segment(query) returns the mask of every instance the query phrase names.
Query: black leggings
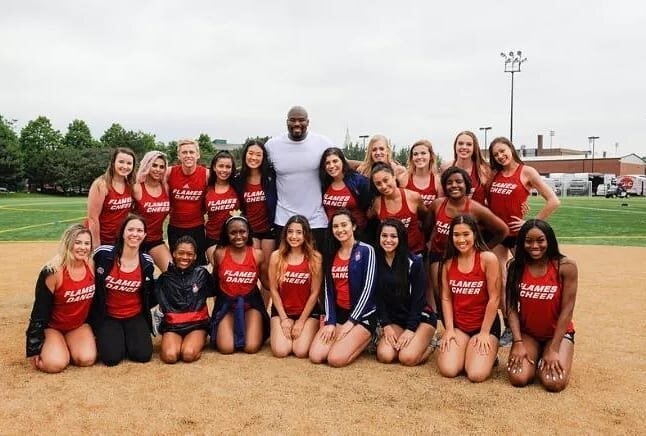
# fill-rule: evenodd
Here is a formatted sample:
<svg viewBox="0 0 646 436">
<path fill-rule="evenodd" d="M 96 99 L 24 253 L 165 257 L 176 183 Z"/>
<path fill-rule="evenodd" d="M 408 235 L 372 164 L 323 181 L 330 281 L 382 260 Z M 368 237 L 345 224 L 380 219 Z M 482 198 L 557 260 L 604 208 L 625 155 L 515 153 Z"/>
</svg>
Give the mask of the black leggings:
<svg viewBox="0 0 646 436">
<path fill-rule="evenodd" d="M 106 317 L 102 325 L 98 330 L 97 335 L 97 346 L 99 355 L 102 362 L 107 366 L 113 366 L 119 364 L 126 356 L 130 361 L 141 362 L 146 362 L 150 361 L 152 354 L 152 344 L 151 333 L 146 320 L 141 313 L 131 318 L 125 319 L 118 319 Z"/>
</svg>

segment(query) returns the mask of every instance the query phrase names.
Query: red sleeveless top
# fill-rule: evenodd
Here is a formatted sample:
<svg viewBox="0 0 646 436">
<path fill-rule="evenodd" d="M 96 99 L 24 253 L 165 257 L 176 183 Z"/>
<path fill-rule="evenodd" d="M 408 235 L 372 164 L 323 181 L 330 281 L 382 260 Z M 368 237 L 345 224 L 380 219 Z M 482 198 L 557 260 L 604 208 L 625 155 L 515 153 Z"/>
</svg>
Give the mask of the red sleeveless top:
<svg viewBox="0 0 646 436">
<path fill-rule="evenodd" d="M 494 176 L 488 191 L 488 206 L 492 212 L 509 225 L 512 216 L 523 217 L 522 209 L 522 205 L 527 199 L 529 195 L 529 191 L 522 183 L 520 178 L 524 165 L 519 165 L 515 172 L 509 177 L 504 176 L 501 171 L 497 172 Z M 518 232 L 510 232 L 509 236 L 515 236 Z"/>
<path fill-rule="evenodd" d="M 140 264 L 132 272 L 122 272 L 116 260 L 111 270 L 105 279 L 106 297 L 106 304 L 107 314 L 113 318 L 124 319 L 132 317 L 140 313 L 143 309 L 141 293 L 142 285 L 142 270 Z"/>
<path fill-rule="evenodd" d="M 435 223 L 431 240 L 431 245 L 430 252 L 444 254 L 448 241 L 448 237 L 450 228 L 450 224 L 453 218 L 448 216 L 446 213 L 446 206 L 448 202 L 448 198 L 443 201 L 438 210 L 437 215 L 435 218 Z M 470 201 L 467 197 L 464 209 L 462 213 L 467 214 L 469 213 L 470 205 Z"/>
<path fill-rule="evenodd" d="M 169 224 L 179 228 L 192 228 L 200 226 L 204 224 L 204 209 L 203 200 L 207 185 L 207 168 L 198 165 L 194 173 L 189 175 L 184 175 L 181 166 L 171 166 L 168 182 L 171 209 L 170 210 L 170 219 Z"/>
<path fill-rule="evenodd" d="M 378 217 L 382 221 L 387 218 L 394 218 L 399 219 L 403 223 L 407 230 L 409 250 L 412 252 L 417 254 L 422 252 L 425 245 L 424 240 L 424 236 L 420 227 L 419 220 L 416 213 L 410 210 L 407 203 L 405 193 L 403 188 L 400 188 L 400 192 L 402 199 L 402 206 L 400 210 L 394 213 L 387 210 L 384 196 L 381 196 L 381 203 Z"/>
<path fill-rule="evenodd" d="M 147 190 L 144 182 L 140 183 L 142 195 L 140 200 L 135 200 L 135 208 L 138 214 L 144 218 L 147 226 L 147 230 L 146 241 L 150 242 L 155 241 L 159 241 L 163 239 L 163 223 L 170 210 L 169 196 L 163 186 L 161 194 L 156 197 L 150 194 Z"/>
<path fill-rule="evenodd" d="M 348 273 L 349 269 L 349 263 L 350 259 L 343 260 L 339 258 L 338 253 L 336 253 L 333 260 L 332 269 L 332 278 L 334 282 L 334 288 L 336 292 L 336 305 L 344 309 L 349 310 L 351 307 L 351 302 L 349 281 L 349 277 Z"/>
<path fill-rule="evenodd" d="M 437 199 L 438 193 L 435 184 L 435 176 L 431 171 L 429 183 L 427 187 L 423 189 L 417 187 L 414 183 L 413 176 L 409 174 L 408 182 L 405 188 L 416 192 L 420 193 L 421 196 L 426 207 L 429 207 L 433 200 Z"/>
<path fill-rule="evenodd" d="M 123 193 L 119 194 L 112 186 L 108 186 L 108 191 L 103 203 L 102 209 L 99 216 L 100 232 L 100 243 L 103 245 L 114 245 L 118 239 L 117 234 L 121 225 L 128 215 L 133 205 L 133 201 L 132 192 L 130 186 L 126 185 Z"/>
<path fill-rule="evenodd" d="M 254 184 L 246 183 L 243 197 L 245 204 L 246 214 L 248 218 L 250 226 L 253 232 L 258 233 L 264 233 L 269 231 L 271 224 L 269 221 L 268 212 L 265 193 L 261 184 Z"/>
<path fill-rule="evenodd" d="M 541 341 L 548 340 L 553 337 L 561 309 L 562 287 L 556 262 L 549 262 L 544 276 L 536 277 L 530 273 L 529 268 L 525 267 L 520 283 L 519 314 L 521 331 Z M 571 321 L 567 328 L 567 332 L 574 332 L 574 326 Z"/>
<path fill-rule="evenodd" d="M 485 185 L 480 182 L 479 177 L 479 173 L 478 175 L 479 168 L 474 164 L 471 171 L 470 178 L 472 184 L 471 199 L 481 204 L 485 204 L 486 190 Z"/>
<path fill-rule="evenodd" d="M 365 212 L 361 210 L 358 206 L 356 199 L 347 186 L 345 184 L 341 189 L 335 189 L 330 184 L 323 196 L 323 205 L 329 221 L 331 219 L 333 214 L 340 208 L 347 208 L 355 219 L 358 229 L 365 229 L 367 222 L 367 218 Z"/>
<path fill-rule="evenodd" d="M 206 209 L 208 216 L 206 224 L 206 236 L 211 239 L 218 240 L 224 223 L 230 216 L 230 212 L 240 208 L 240 204 L 236 193 L 232 186 L 229 186 L 226 192 L 222 193 L 217 193 L 211 186 L 207 190 L 205 198 Z"/>
<path fill-rule="evenodd" d="M 236 263 L 231 256 L 229 247 L 225 247 L 223 259 L 218 267 L 218 272 L 219 286 L 221 291 L 230 297 L 244 296 L 248 294 L 256 288 L 259 274 L 254 254 L 254 248 L 249 246 L 246 249 L 245 257 L 242 263 Z"/>
<path fill-rule="evenodd" d="M 85 275 L 81 280 L 77 281 L 71 278 L 67 266 L 63 267 L 62 275 L 63 279 L 59 286 L 53 291 L 54 298 L 53 305 L 48 327 L 55 329 L 63 333 L 76 329 L 86 322 L 90 309 L 95 290 L 94 274 L 87 264 L 85 264 Z"/>
<path fill-rule="evenodd" d="M 298 316 L 302 313 L 311 292 L 311 274 L 309 270 L 309 262 L 306 258 L 301 263 L 297 265 L 288 264 L 282 281 L 280 287 L 279 292 L 285 312 L 289 315 Z"/>
<path fill-rule="evenodd" d="M 447 276 L 449 288 L 452 294 L 453 320 L 456 327 L 464 332 L 469 333 L 480 330 L 484 317 L 489 297 L 487 287 L 486 275 L 481 266 L 480 257 L 481 253 L 476 250 L 474 264 L 472 270 L 467 273 L 461 272 L 458 268 L 457 258 L 452 259 Z"/>
</svg>

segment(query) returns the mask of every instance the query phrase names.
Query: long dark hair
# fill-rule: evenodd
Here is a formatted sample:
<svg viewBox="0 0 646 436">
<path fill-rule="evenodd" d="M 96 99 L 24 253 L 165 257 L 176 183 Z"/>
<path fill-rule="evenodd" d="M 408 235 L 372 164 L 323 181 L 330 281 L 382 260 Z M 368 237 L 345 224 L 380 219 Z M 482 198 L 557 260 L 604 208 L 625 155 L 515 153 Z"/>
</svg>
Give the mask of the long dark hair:
<svg viewBox="0 0 646 436">
<path fill-rule="evenodd" d="M 379 224 L 377 233 L 376 256 L 378 270 L 380 274 L 388 269 L 388 265 L 386 261 L 385 252 L 380 243 L 380 237 L 383 227 L 395 227 L 399 241 L 395 250 L 395 254 L 391 268 L 395 277 L 395 284 L 394 288 L 387 288 L 380 286 L 384 283 L 380 280 L 378 285 L 383 291 L 390 292 L 398 296 L 408 294 L 410 285 L 409 272 L 409 259 L 410 255 L 408 246 L 407 233 L 405 226 L 400 220 L 392 218 L 387 218 Z"/>
<path fill-rule="evenodd" d="M 467 196 L 471 193 L 472 187 L 472 183 L 469 175 L 464 169 L 454 166 L 452 166 L 445 170 L 441 177 L 441 184 L 443 191 L 447 197 L 447 187 L 448 179 L 452 174 L 458 173 L 462 175 L 465 185 L 465 196 Z"/>
<path fill-rule="evenodd" d="M 259 147 L 263 153 L 261 164 L 259 168 L 261 175 L 261 179 L 264 181 L 265 178 L 271 176 L 271 166 L 268 158 L 267 153 L 264 142 L 259 139 L 248 139 L 245 143 L 242 152 L 242 157 L 241 168 L 239 173 L 239 177 L 245 182 L 250 174 L 251 170 L 246 162 L 246 155 L 250 147 L 255 146 Z"/>
<path fill-rule="evenodd" d="M 142 217 L 138 215 L 133 213 L 129 213 L 122 223 L 119 229 L 119 233 L 117 235 L 117 239 L 115 245 L 115 249 L 116 259 L 120 259 L 123 253 L 124 245 L 125 245 L 124 232 L 129 222 L 134 220 L 138 220 L 143 223 L 144 232 L 147 232 L 147 226 L 146 222 Z M 139 252 L 143 252 L 143 240 L 139 247 Z"/>
<path fill-rule="evenodd" d="M 496 144 L 500 143 L 505 145 L 510 148 L 513 160 L 520 164 L 524 164 L 517 152 L 513 144 L 510 140 L 505 137 L 497 137 L 490 143 L 489 150 L 489 162 L 492 169 L 497 172 L 501 171 L 504 167 L 499 163 L 498 163 L 494 157 L 493 149 Z"/>
<path fill-rule="evenodd" d="M 338 208 L 332 215 L 329 220 L 328 226 L 325 239 L 324 262 L 325 272 L 327 273 L 331 272 L 331 267 L 336 253 L 339 249 L 341 244 L 333 235 L 333 221 L 335 217 L 342 215 L 348 216 L 353 226 L 356 226 L 356 221 L 351 212 L 346 208 Z"/>
<path fill-rule="evenodd" d="M 214 170 L 214 167 L 219 159 L 230 159 L 232 164 L 231 174 L 228 180 L 230 183 L 236 174 L 236 167 L 235 160 L 232 154 L 229 151 L 223 150 L 215 154 L 210 163 L 209 168 L 209 176 L 207 184 L 212 187 L 216 184 L 217 180 L 217 176 Z"/>
<path fill-rule="evenodd" d="M 337 147 L 329 147 L 324 151 L 320 160 L 319 169 L 319 178 L 321 182 L 322 192 L 325 193 L 333 181 L 331 176 L 328 175 L 325 168 L 325 162 L 327 157 L 331 155 L 335 155 L 341 160 L 342 164 L 342 172 L 344 176 L 351 171 L 353 171 L 347 161 L 342 150 Z"/>
<path fill-rule="evenodd" d="M 455 217 L 451 220 L 446 249 L 443 260 L 446 261 L 458 257 L 459 252 L 455 247 L 453 240 L 454 227 L 459 224 L 465 224 L 469 226 L 474 235 L 474 247 L 476 250 L 481 252 L 486 251 L 490 251 L 483 238 L 477 222 L 473 216 L 469 214 L 462 214 Z"/>
<path fill-rule="evenodd" d="M 531 219 L 526 221 L 520 229 L 517 236 L 514 258 L 508 263 L 507 272 L 506 293 L 507 309 L 518 308 L 520 289 L 520 283 L 524 271 L 527 265 L 534 261 L 528 256 L 524 245 L 528 232 L 534 228 L 538 228 L 545 236 L 547 243 L 547 249 L 544 257 L 551 261 L 559 261 L 565 257 L 560 251 L 555 234 L 551 226 L 546 221 L 539 219 Z"/>
</svg>

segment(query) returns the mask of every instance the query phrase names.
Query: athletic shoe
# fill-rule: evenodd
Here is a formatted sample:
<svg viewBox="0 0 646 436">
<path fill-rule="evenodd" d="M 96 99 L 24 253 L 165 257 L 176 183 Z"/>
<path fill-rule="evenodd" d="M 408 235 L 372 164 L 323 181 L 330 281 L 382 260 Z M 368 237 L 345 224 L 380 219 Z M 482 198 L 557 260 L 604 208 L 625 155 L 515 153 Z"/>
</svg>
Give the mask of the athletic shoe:
<svg viewBox="0 0 646 436">
<path fill-rule="evenodd" d="M 441 337 L 440 333 L 436 330 L 430 344 L 430 347 L 434 350 L 439 347 Z"/>
<path fill-rule="evenodd" d="M 513 337 L 511 329 L 508 326 L 503 332 L 500 339 L 500 343 L 499 341 L 501 347 L 506 347 L 511 345 L 513 341 Z"/>
<path fill-rule="evenodd" d="M 159 307 L 160 306 L 157 306 L 152 309 L 151 310 L 152 324 L 152 328 L 153 336 L 155 336 L 159 335 L 159 328 L 164 316 Z"/>
</svg>

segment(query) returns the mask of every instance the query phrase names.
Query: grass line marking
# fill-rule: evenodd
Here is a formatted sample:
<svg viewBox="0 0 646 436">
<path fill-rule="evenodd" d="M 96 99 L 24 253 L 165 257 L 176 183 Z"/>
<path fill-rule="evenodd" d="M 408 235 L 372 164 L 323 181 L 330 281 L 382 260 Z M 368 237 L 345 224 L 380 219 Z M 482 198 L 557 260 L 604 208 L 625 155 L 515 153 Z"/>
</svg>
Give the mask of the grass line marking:
<svg viewBox="0 0 646 436">
<path fill-rule="evenodd" d="M 646 214 L 646 211 L 638 210 L 631 210 L 626 208 L 618 209 L 614 209 L 600 208 L 581 206 L 562 205 L 558 208 L 562 209 L 566 208 L 575 209 L 579 209 L 599 211 L 616 212 L 621 212 L 639 214 Z"/>
<path fill-rule="evenodd" d="M 646 235 L 592 235 L 588 236 L 559 236 L 558 239 L 616 239 L 646 239 Z"/>
<path fill-rule="evenodd" d="M 73 218 L 64 220 L 60 220 L 46 223 L 30 225 L 17 228 L 8 229 L 2 230 L 0 230 L 0 234 L 28 229 L 47 226 L 52 225 L 59 223 L 63 223 L 82 220 L 82 219 L 86 218 L 86 216 L 82 216 L 82 217 Z"/>
<path fill-rule="evenodd" d="M 75 210 L 73 209 L 37 209 L 25 208 L 5 207 L 0 207 L 0 210 L 16 211 L 21 212 L 48 212 L 46 213 L 55 212 L 71 212 Z"/>
</svg>

